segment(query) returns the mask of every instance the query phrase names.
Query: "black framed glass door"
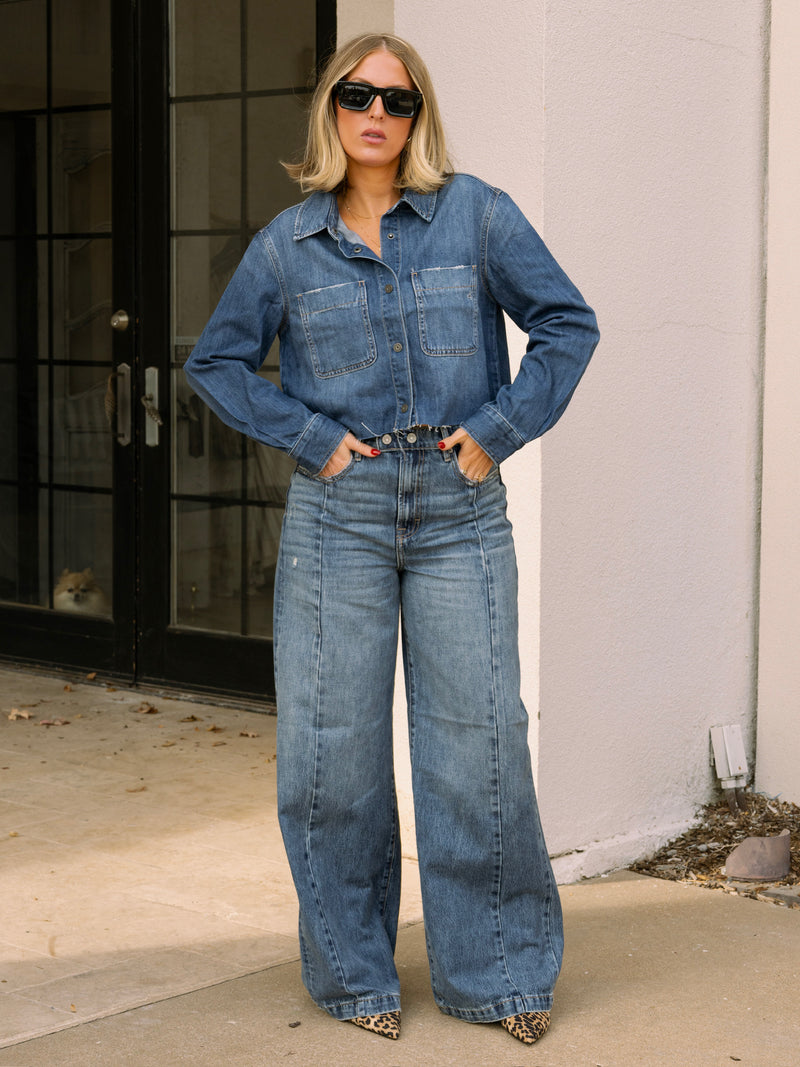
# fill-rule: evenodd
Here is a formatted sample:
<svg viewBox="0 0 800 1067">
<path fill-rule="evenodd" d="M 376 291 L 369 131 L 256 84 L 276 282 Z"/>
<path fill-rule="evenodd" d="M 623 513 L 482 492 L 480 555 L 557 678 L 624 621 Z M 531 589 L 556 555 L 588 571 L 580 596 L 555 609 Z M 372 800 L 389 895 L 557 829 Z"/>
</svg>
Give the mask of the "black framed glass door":
<svg viewBox="0 0 800 1067">
<path fill-rule="evenodd" d="M 112 38 L 130 39 L 130 28 L 119 22 L 119 8 L 92 0 L 30 0 L 0 6 L 0 293 L 0 455 L 0 616 L 3 654 L 64 665 L 130 673 L 133 641 L 132 569 L 135 556 L 131 496 L 118 488 L 132 481 L 133 450 L 116 447 L 118 367 L 132 365 L 131 336 L 115 336 L 109 325 L 116 295 L 131 293 L 130 260 L 120 250 L 130 248 L 133 228 L 130 121 L 132 102 L 129 64 L 112 62 Z"/>
<path fill-rule="evenodd" d="M 228 430 L 190 394 L 181 367 L 255 230 L 298 196 L 279 165 L 300 146 L 306 99 L 317 59 L 334 38 L 335 4 L 298 0 L 289 16 L 278 2 L 218 4 L 205 0 L 117 4 L 107 0 L 29 0 L 0 6 L 0 192 L 0 409 L 0 622 L 5 656 L 191 687 L 262 695 L 272 690 L 271 607 L 275 554 L 290 463 Z M 270 353 L 261 373 L 277 377 L 277 351 Z"/>
</svg>

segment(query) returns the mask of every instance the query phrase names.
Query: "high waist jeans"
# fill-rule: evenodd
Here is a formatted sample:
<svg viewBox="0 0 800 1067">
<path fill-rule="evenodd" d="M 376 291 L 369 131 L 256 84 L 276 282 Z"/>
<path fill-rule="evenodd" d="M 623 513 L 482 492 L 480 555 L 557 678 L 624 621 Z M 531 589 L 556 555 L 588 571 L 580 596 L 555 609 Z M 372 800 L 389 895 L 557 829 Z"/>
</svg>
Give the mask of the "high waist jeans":
<svg viewBox="0 0 800 1067">
<path fill-rule="evenodd" d="M 392 706 L 398 626 L 402 632 L 418 854 L 432 988 L 441 1011 L 475 1022 L 491 1022 L 519 1012 L 550 1009 L 563 947 L 560 904 L 539 821 L 527 744 L 527 716 L 520 699 L 516 564 L 502 481 L 496 466 L 480 485 L 464 477 L 454 451 L 443 453 L 436 445 L 451 429 L 413 428 L 376 439 L 378 458 L 353 457 L 349 467 L 331 479 L 296 471 L 288 495 L 275 592 L 275 638 L 278 711 L 278 798 L 281 827 L 299 899 L 303 980 L 315 1002 L 339 1020 L 400 1009 L 400 988 L 393 958 L 400 892 L 401 856 L 392 757 Z"/>
</svg>

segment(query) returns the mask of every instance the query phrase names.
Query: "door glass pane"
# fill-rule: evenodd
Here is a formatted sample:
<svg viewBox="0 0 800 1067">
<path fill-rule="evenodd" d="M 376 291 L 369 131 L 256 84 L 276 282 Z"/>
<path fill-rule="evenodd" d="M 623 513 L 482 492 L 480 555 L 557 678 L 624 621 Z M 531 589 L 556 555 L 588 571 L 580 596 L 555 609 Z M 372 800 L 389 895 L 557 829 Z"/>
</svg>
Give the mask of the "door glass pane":
<svg viewBox="0 0 800 1067">
<path fill-rule="evenodd" d="M 86 233 L 109 233 L 111 228 L 111 116 L 109 110 L 60 114 L 54 117 L 52 127 L 53 144 L 52 165 L 53 178 L 52 199 L 54 228 L 56 232 Z"/>
<path fill-rule="evenodd" d="M 174 622 L 181 627 L 238 634 L 242 633 L 241 562 L 243 508 L 235 505 L 214 506 L 198 501 L 176 501 L 173 511 L 173 571 L 177 575 L 173 600 Z"/>
<path fill-rule="evenodd" d="M 18 111 L 45 107 L 47 99 L 46 64 L 47 55 L 46 38 L 46 0 L 28 0 L 24 3 L 7 3 L 0 5 L 0 111 Z"/>
<path fill-rule="evenodd" d="M 54 483 L 112 488 L 112 446 L 113 440 L 109 416 L 106 411 L 106 401 L 111 385 L 107 368 L 79 366 L 54 366 L 53 371 L 52 400 L 52 475 Z"/>
<path fill-rule="evenodd" d="M 56 610 L 73 614 L 109 616 L 111 611 L 113 561 L 111 555 L 112 533 L 112 499 L 110 494 L 56 491 L 52 495 L 52 500 L 48 502 L 53 521 L 54 571 L 53 606 Z"/>
<path fill-rule="evenodd" d="M 218 0 L 172 0 L 171 25 L 172 58 L 171 85 L 172 96 L 188 96 L 232 92 L 237 92 L 241 87 L 241 31 L 239 3 L 220 4 Z"/>
<path fill-rule="evenodd" d="M 111 6 L 108 0 L 51 0 L 52 62 L 51 87 L 53 105 L 58 107 L 109 103 L 111 98 L 110 33 L 110 18 Z"/>
<path fill-rule="evenodd" d="M 296 159 L 305 142 L 305 120 L 308 98 L 304 96 L 269 96 L 250 100 L 247 107 L 248 127 L 248 158 L 247 163 L 248 193 L 248 225 L 253 231 L 263 226 L 280 211 L 298 202 L 300 198 L 298 186 L 289 179 L 280 162 Z"/>
<path fill-rule="evenodd" d="M 172 238 L 172 281 L 173 347 L 174 359 L 182 366 L 234 272 L 245 250 L 239 233 L 229 236 L 185 236 Z"/>
<path fill-rule="evenodd" d="M 55 359 L 74 361 L 102 361 L 110 364 L 112 351 L 112 336 L 109 324 L 112 312 L 111 285 L 112 251 L 111 241 L 105 238 L 94 239 L 81 236 L 53 242 L 53 355 Z"/>
<path fill-rule="evenodd" d="M 287 18 L 285 0 L 262 0 L 257 4 L 248 5 L 247 64 L 248 88 L 254 90 L 308 88 L 314 78 L 316 22 L 316 0 L 293 0 L 291 7 L 291 18 Z"/>
<path fill-rule="evenodd" d="M 275 571 L 283 511 L 282 507 L 248 507 L 247 554 L 247 632 L 253 636 L 273 637 L 273 618 L 272 613 Z"/>
<path fill-rule="evenodd" d="M 175 105 L 173 112 L 173 137 L 175 192 L 175 229 L 238 229 L 241 217 L 241 146 L 240 105 L 237 100 L 195 102 Z"/>
<path fill-rule="evenodd" d="M 0 484 L 0 600 L 19 601 L 18 532 L 17 516 L 18 512 L 17 489 L 14 485 Z"/>
</svg>

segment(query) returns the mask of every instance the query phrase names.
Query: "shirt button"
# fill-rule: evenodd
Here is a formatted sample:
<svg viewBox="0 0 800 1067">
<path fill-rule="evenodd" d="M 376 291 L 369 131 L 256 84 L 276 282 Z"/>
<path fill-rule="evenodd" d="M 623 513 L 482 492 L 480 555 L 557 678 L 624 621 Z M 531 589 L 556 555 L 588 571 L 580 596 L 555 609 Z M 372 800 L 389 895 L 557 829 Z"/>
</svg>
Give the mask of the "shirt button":
<svg viewBox="0 0 800 1067">
<path fill-rule="evenodd" d="M 359 246 L 355 246 L 354 248 L 354 252 L 357 253 L 358 253 L 362 252 L 362 248 Z"/>
<path fill-rule="evenodd" d="M 407 441 L 412 444 L 416 442 L 417 440 L 417 435 L 412 432 L 407 435 Z"/>
<path fill-rule="evenodd" d="M 401 352 L 403 348 L 402 344 L 398 342 L 393 345 L 393 350 L 396 352 Z"/>
<path fill-rule="evenodd" d="M 383 444 L 388 445 L 392 443 L 392 438 L 391 434 L 386 434 L 382 436 L 381 440 Z"/>
<path fill-rule="evenodd" d="M 393 287 L 390 283 L 385 286 L 385 291 L 386 293 L 390 293 L 393 291 Z"/>
<path fill-rule="evenodd" d="M 404 403 L 405 404 L 402 404 L 400 409 L 402 413 L 406 413 L 408 410 L 408 405 Z"/>
<path fill-rule="evenodd" d="M 393 234 L 395 233 L 388 233 L 387 236 L 389 239 L 393 239 L 395 235 Z"/>
</svg>

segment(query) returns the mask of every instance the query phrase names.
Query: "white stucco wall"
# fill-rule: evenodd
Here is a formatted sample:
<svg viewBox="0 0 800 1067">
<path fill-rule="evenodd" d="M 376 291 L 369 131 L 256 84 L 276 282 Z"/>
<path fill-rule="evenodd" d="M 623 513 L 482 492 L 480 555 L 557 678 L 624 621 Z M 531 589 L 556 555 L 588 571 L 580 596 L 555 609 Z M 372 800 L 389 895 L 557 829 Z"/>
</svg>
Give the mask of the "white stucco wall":
<svg viewBox="0 0 800 1067">
<path fill-rule="evenodd" d="M 771 28 L 768 217 L 768 275 L 766 317 L 763 474 L 757 771 L 757 788 L 800 804 L 800 531 L 800 388 L 798 384 L 798 339 L 800 335 L 800 193 L 800 84 L 797 78 L 797 58 L 800 53 L 800 7 L 795 0 L 772 0 Z"/>
<path fill-rule="evenodd" d="M 502 186 L 518 201 L 597 311 L 603 336 L 597 355 L 560 426 L 504 466 L 520 558 L 523 668 L 543 823 L 561 882 L 628 863 L 690 823 L 698 806 L 711 797 L 715 780 L 708 756 L 708 729 L 713 724 L 739 723 L 754 752 L 756 530 L 761 341 L 766 0 L 661 3 L 657 0 L 611 0 L 595 6 L 572 0 L 480 4 L 471 0 L 394 0 L 394 29 L 417 45 L 431 68 L 458 165 Z"/>
<path fill-rule="evenodd" d="M 765 140 L 766 4 L 759 0 L 664 3 L 654 0 L 553 4 L 548 5 L 546 65 L 545 234 L 558 248 L 576 243 L 588 250 L 580 280 L 595 300 L 604 336 L 592 376 L 576 396 L 569 424 L 543 444 L 542 614 L 540 776 L 542 807 L 560 878 L 568 879 L 627 861 L 690 820 L 698 804 L 710 798 L 716 779 L 708 760 L 708 729 L 713 724 L 740 723 L 752 757 L 754 736 L 754 612 L 762 304 L 762 217 Z"/>
</svg>

